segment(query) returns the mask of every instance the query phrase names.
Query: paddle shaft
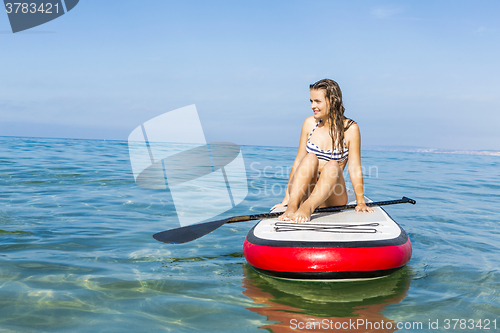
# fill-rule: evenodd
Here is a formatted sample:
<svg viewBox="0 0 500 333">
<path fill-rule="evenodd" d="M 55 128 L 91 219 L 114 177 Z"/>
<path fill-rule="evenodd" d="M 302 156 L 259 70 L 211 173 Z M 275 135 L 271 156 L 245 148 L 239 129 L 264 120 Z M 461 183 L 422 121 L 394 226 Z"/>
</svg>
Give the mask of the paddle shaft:
<svg viewBox="0 0 500 333">
<path fill-rule="evenodd" d="M 238 216 L 230 218 L 226 223 L 234 223 L 271 218 L 277 217 L 283 214 L 283 212 L 273 212 L 271 213 L 260 214 L 250 215 Z M 366 203 L 366 206 L 380 206 L 396 204 L 403 203 L 408 203 L 415 204 L 416 202 L 415 200 L 405 197 L 401 199 Z M 320 208 L 316 209 L 313 213 L 320 213 L 333 212 L 356 208 L 357 204 L 350 204 L 352 205 L 336 206 L 332 207 Z"/>
<path fill-rule="evenodd" d="M 153 238 L 159 241 L 167 243 L 176 244 L 185 243 L 194 240 L 207 234 L 227 223 L 233 223 L 264 219 L 276 217 L 282 214 L 282 212 L 275 212 L 271 213 L 240 216 L 214 221 L 191 225 L 169 230 L 163 231 L 153 235 Z M 404 203 L 409 203 L 416 204 L 415 200 L 405 197 L 401 198 L 403 199 L 397 200 L 383 201 L 366 203 L 367 206 L 380 206 Z M 313 213 L 323 213 L 340 211 L 355 208 L 356 204 L 340 206 L 316 209 Z"/>
</svg>

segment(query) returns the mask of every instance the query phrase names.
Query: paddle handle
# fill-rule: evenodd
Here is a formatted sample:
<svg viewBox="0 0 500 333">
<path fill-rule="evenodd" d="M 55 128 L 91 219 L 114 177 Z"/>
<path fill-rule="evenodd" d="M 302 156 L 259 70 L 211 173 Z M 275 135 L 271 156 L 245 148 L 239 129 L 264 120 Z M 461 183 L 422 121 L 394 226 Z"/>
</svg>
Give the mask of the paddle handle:
<svg viewBox="0 0 500 333">
<path fill-rule="evenodd" d="M 230 218 L 226 223 L 234 223 L 247 221 L 264 219 L 277 217 L 283 214 L 283 212 L 274 212 L 270 213 L 250 215 L 238 216 Z M 406 197 L 402 197 L 402 199 L 366 203 L 366 206 L 380 206 L 397 204 L 404 203 L 409 203 L 414 204 L 417 202 L 414 200 Z M 333 212 L 356 208 L 357 204 L 350 204 L 352 205 L 336 206 L 332 207 L 320 208 L 316 209 L 313 213 L 318 213 Z"/>
</svg>

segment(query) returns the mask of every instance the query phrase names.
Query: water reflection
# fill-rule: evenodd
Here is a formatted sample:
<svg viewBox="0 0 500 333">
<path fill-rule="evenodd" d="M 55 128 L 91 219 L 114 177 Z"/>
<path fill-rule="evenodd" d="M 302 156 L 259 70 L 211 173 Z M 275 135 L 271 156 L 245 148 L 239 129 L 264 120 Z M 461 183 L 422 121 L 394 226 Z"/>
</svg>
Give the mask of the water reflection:
<svg viewBox="0 0 500 333">
<path fill-rule="evenodd" d="M 406 297 L 411 281 L 411 272 L 407 267 L 387 277 L 373 280 L 354 282 L 300 282 L 280 280 L 264 276 L 257 273 L 247 264 L 244 268 L 245 278 L 241 282 L 246 291 L 242 293 L 257 303 L 263 305 L 246 309 L 267 317 L 270 322 L 275 322 L 259 328 L 277 333 L 302 331 L 313 332 L 323 332 L 327 330 L 338 330 L 352 332 L 393 332 L 397 330 L 396 323 L 382 314 L 383 309 L 388 305 L 398 303 Z"/>
</svg>

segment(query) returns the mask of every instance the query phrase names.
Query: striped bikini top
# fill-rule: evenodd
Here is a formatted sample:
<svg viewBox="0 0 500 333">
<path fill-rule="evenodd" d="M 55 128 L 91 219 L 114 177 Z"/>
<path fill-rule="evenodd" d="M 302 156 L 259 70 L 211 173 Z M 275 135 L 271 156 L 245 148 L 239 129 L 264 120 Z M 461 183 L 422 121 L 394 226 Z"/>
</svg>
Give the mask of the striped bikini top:
<svg viewBox="0 0 500 333">
<path fill-rule="evenodd" d="M 306 146 L 306 151 L 309 153 L 313 153 L 320 159 L 328 161 L 334 160 L 340 163 L 347 160 L 349 151 L 345 144 L 345 139 L 344 142 L 344 149 L 341 153 L 336 147 L 333 151 L 330 149 L 325 151 L 321 149 L 313 143 L 309 141 L 312 134 L 317 127 L 321 123 L 321 119 L 312 130 L 309 135 L 308 140 Z M 353 123 L 352 119 L 348 126 L 348 127 Z"/>
</svg>

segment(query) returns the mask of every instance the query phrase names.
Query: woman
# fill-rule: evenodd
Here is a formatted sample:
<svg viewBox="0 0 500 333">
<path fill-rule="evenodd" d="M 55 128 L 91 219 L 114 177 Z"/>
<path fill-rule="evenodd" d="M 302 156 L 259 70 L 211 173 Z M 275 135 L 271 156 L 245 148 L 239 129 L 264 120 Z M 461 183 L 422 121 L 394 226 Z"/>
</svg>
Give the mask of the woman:
<svg viewBox="0 0 500 333">
<path fill-rule="evenodd" d="M 355 193 L 357 202 L 356 211 L 367 212 L 375 211 L 365 204 L 363 186 L 360 150 L 360 132 L 357 124 L 344 116 L 344 109 L 340 87 L 334 80 L 324 79 L 310 85 L 310 97 L 311 105 L 314 115 L 307 118 L 303 124 L 298 152 L 293 164 L 286 193 L 282 203 L 275 205 L 272 209 L 283 206 L 287 207 L 286 211 L 278 218 L 283 221 L 304 222 L 309 221 L 314 210 L 319 207 L 341 206 L 347 204 L 347 193 L 343 173 L 344 169 L 347 163 L 349 174 Z"/>
</svg>

